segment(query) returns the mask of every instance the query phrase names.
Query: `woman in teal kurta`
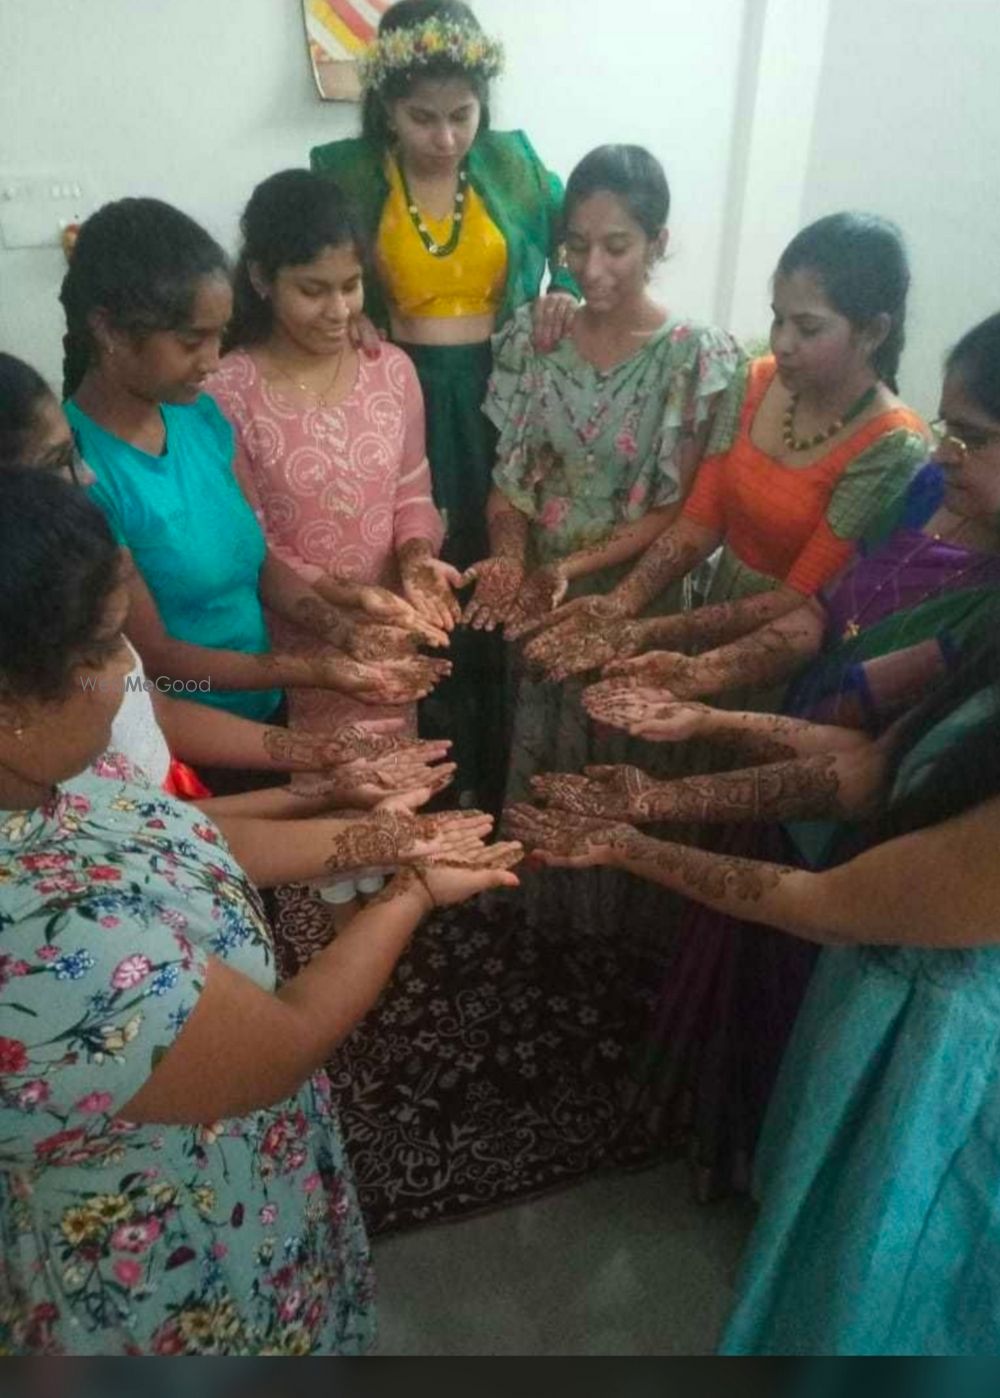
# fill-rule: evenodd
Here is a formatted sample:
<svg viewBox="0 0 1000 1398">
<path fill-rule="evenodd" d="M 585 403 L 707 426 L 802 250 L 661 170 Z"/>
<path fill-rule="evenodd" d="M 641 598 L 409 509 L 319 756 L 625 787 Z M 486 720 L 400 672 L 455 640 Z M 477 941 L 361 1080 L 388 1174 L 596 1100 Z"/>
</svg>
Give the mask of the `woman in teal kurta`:
<svg viewBox="0 0 1000 1398">
<path fill-rule="evenodd" d="M 366 313 L 414 360 L 426 403 L 428 446 L 435 502 L 447 525 L 441 557 L 463 571 L 487 554 L 486 506 L 496 443 L 494 427 L 481 412 L 492 364 L 490 338 L 521 306 L 534 301 L 539 344 L 554 344 L 573 311 L 575 286 L 557 259 L 562 184 L 542 163 L 524 133 L 489 130 L 489 82 L 502 66 L 499 46 L 484 36 L 470 7 L 452 0 L 398 0 L 381 19 L 378 38 L 365 68 L 363 136 L 314 148 L 311 166 L 334 179 L 354 204 L 375 266 L 366 283 Z M 458 770 L 455 789 L 486 808 L 498 809 L 502 795 L 507 722 L 505 660 L 499 637 L 466 629 L 455 633 L 450 647 L 455 671 L 421 708 L 422 735 L 452 739 Z M 421 292 L 424 279 L 444 286 L 449 272 L 455 274 L 455 297 Z M 547 296 L 539 296 L 547 268 L 552 277 Z"/>
</svg>

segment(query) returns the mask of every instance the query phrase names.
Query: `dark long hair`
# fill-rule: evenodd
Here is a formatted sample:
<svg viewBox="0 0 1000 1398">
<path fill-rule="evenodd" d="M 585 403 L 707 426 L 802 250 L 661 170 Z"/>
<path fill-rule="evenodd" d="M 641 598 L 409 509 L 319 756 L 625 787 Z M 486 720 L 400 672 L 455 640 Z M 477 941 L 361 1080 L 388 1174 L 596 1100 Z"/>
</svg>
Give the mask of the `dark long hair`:
<svg viewBox="0 0 1000 1398">
<path fill-rule="evenodd" d="M 129 198 L 105 205 L 82 224 L 59 296 L 65 312 L 63 395 L 69 399 L 99 355 L 89 320 L 95 311 L 104 310 L 113 326 L 140 336 L 181 327 L 190 320 L 199 282 L 207 277 L 228 276 L 228 262 L 220 247 L 198 223 L 169 204 L 150 198 Z"/>
<path fill-rule="evenodd" d="M 409 95 L 416 83 L 424 79 L 441 80 L 459 78 L 468 83 L 480 104 L 481 111 L 479 131 L 490 128 L 489 81 L 448 58 L 443 56 L 390 74 L 378 90 L 370 90 L 364 96 L 362 110 L 362 134 L 381 151 L 391 147 L 393 138 L 389 125 L 386 106 Z M 382 16 L 378 29 L 379 36 L 398 30 L 418 27 L 431 19 L 453 22 L 476 33 L 482 33 L 480 24 L 470 7 L 461 0 L 398 0 Z"/>
<path fill-rule="evenodd" d="M 832 307 L 856 328 L 864 328 L 883 312 L 891 320 L 888 334 L 873 356 L 872 364 L 880 379 L 896 392 L 899 363 L 905 341 L 906 302 L 910 283 L 910 269 L 900 230 L 890 221 L 869 213 L 841 212 L 822 218 L 800 231 L 782 253 L 775 273 L 785 277 L 801 269 L 818 278 Z"/>
<path fill-rule="evenodd" d="M 574 168 L 567 181 L 562 218 L 564 232 L 573 211 L 578 204 L 598 192 L 608 192 L 619 198 L 650 240 L 654 239 L 666 226 L 670 210 L 670 190 L 663 168 L 653 155 L 642 146 L 617 144 L 601 146 L 588 153 Z"/>
<path fill-rule="evenodd" d="M 23 461 L 28 438 L 35 429 L 37 413 L 41 403 L 51 395 L 51 391 L 43 378 L 30 365 L 12 355 L 0 352 L 0 468 Z"/>
<path fill-rule="evenodd" d="M 81 662 L 101 631 L 107 601 L 121 576 L 120 551 L 102 512 L 84 491 L 52 475 L 23 465 L 0 471 L 0 695 L 46 701 L 65 697 L 73 669 Z"/>
<path fill-rule="evenodd" d="M 266 282 L 271 283 L 282 268 L 308 264 L 326 249 L 353 245 L 363 266 L 365 249 L 352 209 L 339 187 L 327 177 L 302 169 L 290 169 L 271 176 L 255 188 L 239 222 L 243 240 L 234 278 L 234 311 L 223 342 L 225 351 L 266 339 L 273 325 L 272 301 L 258 293 L 250 274 L 251 265 L 256 266 Z"/>
</svg>

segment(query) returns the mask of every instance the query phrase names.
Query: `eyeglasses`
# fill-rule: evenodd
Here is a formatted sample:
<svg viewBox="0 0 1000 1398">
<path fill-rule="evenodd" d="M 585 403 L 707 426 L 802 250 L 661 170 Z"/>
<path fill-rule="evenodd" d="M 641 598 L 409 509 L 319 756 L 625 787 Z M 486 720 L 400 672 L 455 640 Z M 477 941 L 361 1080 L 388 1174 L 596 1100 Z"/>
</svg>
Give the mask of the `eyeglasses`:
<svg viewBox="0 0 1000 1398">
<path fill-rule="evenodd" d="M 936 452 L 944 449 L 956 452 L 964 463 L 967 458 L 984 450 L 994 442 L 1000 440 L 1000 430 L 993 430 L 968 427 L 963 427 L 963 437 L 951 430 L 946 419 L 940 418 L 929 424 Z"/>
</svg>

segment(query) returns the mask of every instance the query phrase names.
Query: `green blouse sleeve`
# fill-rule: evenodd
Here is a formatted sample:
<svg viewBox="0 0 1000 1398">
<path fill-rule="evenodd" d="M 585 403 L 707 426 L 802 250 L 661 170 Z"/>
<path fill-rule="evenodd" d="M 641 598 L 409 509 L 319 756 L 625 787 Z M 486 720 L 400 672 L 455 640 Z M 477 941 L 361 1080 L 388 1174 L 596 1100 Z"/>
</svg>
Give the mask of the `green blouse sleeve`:
<svg viewBox="0 0 1000 1398">
<path fill-rule="evenodd" d="M 834 534 L 843 539 L 857 540 L 870 530 L 872 523 L 905 492 L 915 472 L 927 460 L 928 444 L 920 433 L 901 428 L 886 434 L 861 453 L 845 470 L 831 496 L 826 513 L 827 522 Z"/>
<path fill-rule="evenodd" d="M 579 300 L 581 294 L 574 279 L 560 261 L 560 252 L 562 240 L 562 220 L 564 197 L 564 186 L 559 177 L 544 165 L 525 133 L 522 131 L 518 133 L 526 155 L 534 169 L 546 198 L 546 216 L 550 236 L 546 256 L 550 277 L 549 291 L 562 291 L 572 295 Z"/>
</svg>

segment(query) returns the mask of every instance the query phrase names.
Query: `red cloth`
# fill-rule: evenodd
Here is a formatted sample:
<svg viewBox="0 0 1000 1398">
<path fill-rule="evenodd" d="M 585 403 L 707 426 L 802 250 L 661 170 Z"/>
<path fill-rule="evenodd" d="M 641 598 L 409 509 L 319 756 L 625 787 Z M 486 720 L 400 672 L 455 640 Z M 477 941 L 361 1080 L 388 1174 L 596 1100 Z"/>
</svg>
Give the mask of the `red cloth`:
<svg viewBox="0 0 1000 1398">
<path fill-rule="evenodd" d="M 193 800 L 202 799 L 212 796 L 209 788 L 204 785 L 191 767 L 175 758 L 171 758 L 167 776 L 162 788 L 166 793 L 184 800 Z"/>
</svg>

